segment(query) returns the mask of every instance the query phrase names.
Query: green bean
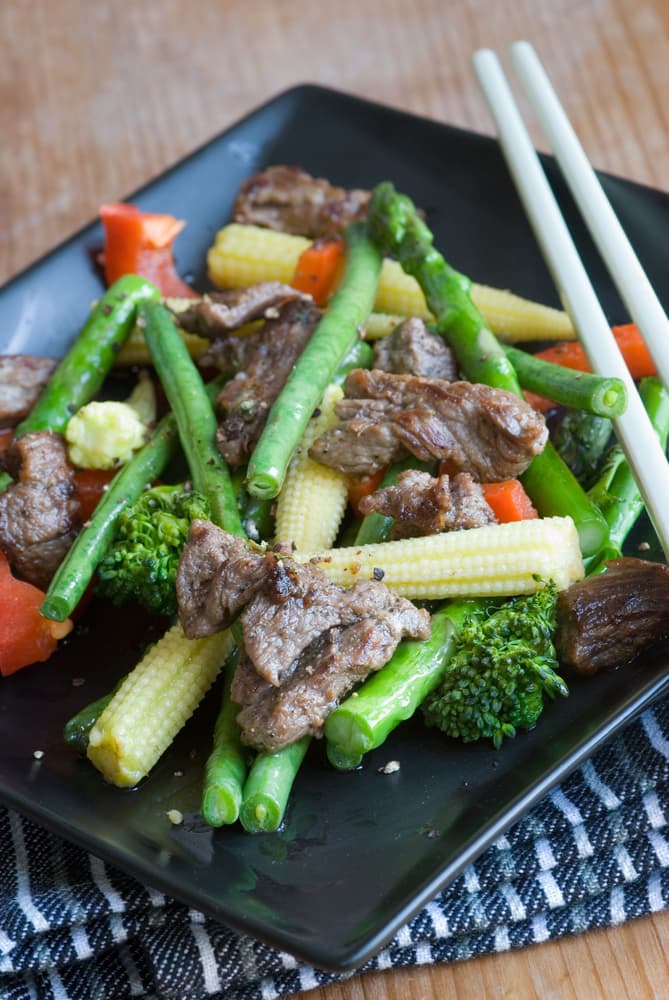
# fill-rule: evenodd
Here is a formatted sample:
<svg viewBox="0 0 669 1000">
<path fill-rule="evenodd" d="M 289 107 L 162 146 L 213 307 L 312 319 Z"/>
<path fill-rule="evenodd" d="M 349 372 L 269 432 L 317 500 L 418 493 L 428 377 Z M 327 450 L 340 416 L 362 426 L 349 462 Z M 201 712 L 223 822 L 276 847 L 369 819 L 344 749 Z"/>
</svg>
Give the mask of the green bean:
<svg viewBox="0 0 669 1000">
<path fill-rule="evenodd" d="M 176 449 L 178 442 L 176 422 L 169 413 L 157 426 L 148 443 L 136 453 L 111 481 L 91 517 L 85 524 L 64 558 L 51 581 L 40 610 L 43 617 L 62 622 L 73 612 L 82 597 L 113 537 L 118 517 L 122 510 L 134 502 L 148 485 L 161 474 Z"/>
<path fill-rule="evenodd" d="M 90 731 L 116 692 L 118 684 L 114 689 L 83 708 L 76 715 L 69 719 L 64 728 L 63 733 L 64 742 L 82 756 L 86 757 Z"/>
<path fill-rule="evenodd" d="M 249 461 L 248 472 L 248 490 L 254 495 L 265 498 L 274 498 L 281 488 L 288 465 L 314 410 L 321 401 L 325 388 L 331 381 L 338 367 L 358 337 L 360 327 L 372 310 L 381 264 L 380 255 L 367 236 L 364 223 L 353 223 L 344 231 L 347 253 L 345 270 L 342 283 L 292 370 L 281 392 L 270 410 L 265 427 Z"/>
<path fill-rule="evenodd" d="M 247 753 L 242 745 L 236 719 L 239 708 L 231 699 L 230 692 L 231 680 L 238 658 L 238 650 L 225 669 L 224 687 L 220 710 L 215 724 L 212 749 L 205 766 L 202 802 L 202 813 L 205 820 L 212 828 L 235 823 L 239 815 L 247 769 Z"/>
<path fill-rule="evenodd" d="M 331 713 L 326 720 L 324 732 L 327 742 L 328 760 L 339 769 L 351 769 L 359 764 L 364 754 L 380 746 L 399 723 L 410 718 L 428 694 L 439 682 L 452 651 L 457 633 L 466 619 L 480 607 L 481 601 L 463 600 L 446 603 L 432 617 L 432 630 L 430 638 L 424 641 L 406 640 L 401 643 L 389 661 Z"/>
<path fill-rule="evenodd" d="M 586 411 L 601 417 L 614 418 L 619 416 L 625 411 L 627 403 L 627 390 L 622 380 L 613 377 L 609 378 L 586 372 L 574 371 L 563 366 L 542 360 L 529 353 L 510 346 L 504 346 L 506 356 L 512 362 L 522 387 L 565 406 Z"/>
<path fill-rule="evenodd" d="M 615 444 L 608 454 L 602 474 L 590 491 L 590 495 L 599 505 L 609 527 L 608 543 L 598 555 L 599 563 L 618 557 L 622 554 L 623 545 L 644 507 L 643 500 L 631 469 L 619 444 Z M 669 395 L 658 378 L 649 377 L 640 380 L 639 393 L 649 417 L 665 451 L 669 437 Z"/>
<path fill-rule="evenodd" d="M 372 368 L 374 353 L 372 346 L 364 340 L 357 339 L 340 363 L 336 370 L 332 379 L 332 382 L 342 387 L 350 371 L 359 368 Z"/>
<path fill-rule="evenodd" d="M 216 448 L 215 439 L 217 426 L 214 412 L 198 370 L 191 359 L 169 311 L 160 304 L 150 303 L 141 307 L 139 318 L 152 359 L 175 417 L 181 443 L 189 466 L 194 488 L 203 494 L 209 505 L 212 521 L 230 533 L 245 537 L 228 468 Z"/>
<path fill-rule="evenodd" d="M 469 279 L 452 269 L 434 247 L 432 234 L 420 217 L 410 199 L 397 193 L 391 183 L 383 182 L 373 191 L 368 211 L 368 222 L 370 233 L 382 252 L 396 255 L 405 270 L 416 278 L 424 293 L 428 307 L 435 317 L 435 328 L 449 343 L 466 378 L 522 395 L 516 373 L 504 350 L 486 325 L 484 318 L 471 300 Z M 605 542 L 608 531 L 606 521 L 559 457 L 549 442 L 521 478 L 540 515 L 571 516 L 577 529 L 582 553 L 587 556 L 599 550 Z"/>
<path fill-rule="evenodd" d="M 63 433 L 72 415 L 83 405 L 94 397 L 114 363 L 116 355 L 134 326 L 139 304 L 160 298 L 159 290 L 146 279 L 133 275 L 126 275 L 114 283 L 95 306 L 80 333 L 53 373 L 44 390 L 29 414 L 16 428 L 16 436 L 45 429 Z"/>
<path fill-rule="evenodd" d="M 294 743 L 274 753 L 259 753 L 251 768 L 244 787 L 240 818 L 243 827 L 249 833 L 272 832 L 278 829 L 282 822 L 293 783 L 311 740 L 311 736 L 305 736 Z"/>
<path fill-rule="evenodd" d="M 77 410 L 94 397 L 114 363 L 116 356 L 135 324 L 138 304 L 149 299 L 159 299 L 159 290 L 145 279 L 134 275 L 128 275 L 121 278 L 108 289 L 94 308 L 84 326 L 69 350 L 59 363 L 30 413 L 15 429 L 15 438 L 32 431 L 51 430 L 63 434 L 70 419 Z M 13 483 L 13 478 L 3 471 L 0 475 L 0 493 Z"/>
</svg>

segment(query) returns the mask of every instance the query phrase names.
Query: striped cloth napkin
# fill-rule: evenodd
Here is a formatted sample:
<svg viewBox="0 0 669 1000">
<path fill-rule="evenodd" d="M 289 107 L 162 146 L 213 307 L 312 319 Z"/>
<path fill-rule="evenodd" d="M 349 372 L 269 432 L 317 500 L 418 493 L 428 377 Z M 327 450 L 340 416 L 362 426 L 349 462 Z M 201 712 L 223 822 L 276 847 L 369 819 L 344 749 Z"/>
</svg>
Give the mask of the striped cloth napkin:
<svg viewBox="0 0 669 1000">
<path fill-rule="evenodd" d="M 632 723 L 503 836 L 397 934 L 394 940 L 359 972 L 457 960 L 526 946 L 591 929 L 618 924 L 669 905 L 669 698 Z M 0 810 L 0 996 L 4 1000 L 201 1000 L 274 1000 L 339 978 L 232 931 L 149 888 L 12 812 Z"/>
</svg>

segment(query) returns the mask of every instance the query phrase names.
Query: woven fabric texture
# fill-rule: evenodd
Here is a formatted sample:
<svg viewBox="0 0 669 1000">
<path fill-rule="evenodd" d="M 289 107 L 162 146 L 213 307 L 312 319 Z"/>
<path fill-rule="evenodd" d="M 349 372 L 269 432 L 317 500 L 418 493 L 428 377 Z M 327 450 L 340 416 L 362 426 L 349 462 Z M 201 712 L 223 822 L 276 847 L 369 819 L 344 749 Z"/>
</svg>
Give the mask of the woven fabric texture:
<svg viewBox="0 0 669 1000">
<path fill-rule="evenodd" d="M 385 949 L 359 971 L 459 960 L 616 924 L 669 906 L 669 702 L 667 698 L 646 712 L 554 790 L 415 917 Z M 303 964 L 292 956 L 240 935 L 157 892 L 8 810 L 0 811 L 0 985 L 1 1000 L 195 1000 L 271 1000 L 331 982 L 337 976 Z"/>
</svg>

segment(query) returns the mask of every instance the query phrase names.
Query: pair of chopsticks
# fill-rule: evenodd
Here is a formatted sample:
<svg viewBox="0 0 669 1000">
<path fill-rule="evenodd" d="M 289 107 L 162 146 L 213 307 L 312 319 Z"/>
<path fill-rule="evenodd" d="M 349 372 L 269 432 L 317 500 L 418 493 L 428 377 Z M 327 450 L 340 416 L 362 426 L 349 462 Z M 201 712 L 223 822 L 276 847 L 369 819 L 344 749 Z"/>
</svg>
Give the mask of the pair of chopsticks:
<svg viewBox="0 0 669 1000">
<path fill-rule="evenodd" d="M 563 303 L 573 322 L 594 373 L 621 378 L 627 387 L 628 403 L 625 413 L 614 421 L 616 434 L 638 484 L 647 510 L 669 562 L 669 466 L 557 203 L 517 107 L 498 57 L 486 48 L 473 54 L 474 67 L 497 129 L 501 147 L 526 212 Z M 665 388 L 669 389 L 669 321 L 595 174 L 531 44 L 520 40 L 511 47 L 512 61 L 568 185 L 627 308 L 642 333 Z"/>
</svg>

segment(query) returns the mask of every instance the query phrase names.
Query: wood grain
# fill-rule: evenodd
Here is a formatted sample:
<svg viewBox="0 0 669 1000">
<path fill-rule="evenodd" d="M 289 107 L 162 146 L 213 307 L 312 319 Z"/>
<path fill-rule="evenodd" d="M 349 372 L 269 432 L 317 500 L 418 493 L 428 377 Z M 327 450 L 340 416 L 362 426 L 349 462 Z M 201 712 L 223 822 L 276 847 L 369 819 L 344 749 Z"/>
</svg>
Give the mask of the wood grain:
<svg viewBox="0 0 669 1000">
<path fill-rule="evenodd" d="M 328 5 L 298 0 L 274 4 L 269 0 L 148 0 L 136 4 L 126 0 L 4 0 L 0 5 L 0 280 L 4 280 L 88 221 L 102 201 L 124 196 L 275 93 L 303 81 L 319 82 L 478 131 L 493 131 L 468 58 L 476 47 L 491 46 L 502 54 L 513 40 L 522 37 L 534 42 L 594 165 L 659 187 L 668 187 L 669 167 L 669 4 L 664 0 L 414 0 L 343 0 Z M 301 995 L 312 1000 L 420 1000 L 445 997 L 632 998 L 669 997 L 669 913 L 665 912 L 613 929 L 459 964 L 361 976 Z M 542 136 L 533 124 L 532 137 L 543 148 Z"/>
</svg>

